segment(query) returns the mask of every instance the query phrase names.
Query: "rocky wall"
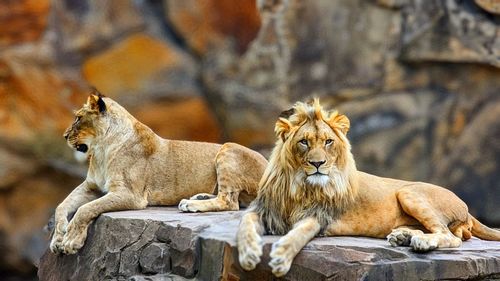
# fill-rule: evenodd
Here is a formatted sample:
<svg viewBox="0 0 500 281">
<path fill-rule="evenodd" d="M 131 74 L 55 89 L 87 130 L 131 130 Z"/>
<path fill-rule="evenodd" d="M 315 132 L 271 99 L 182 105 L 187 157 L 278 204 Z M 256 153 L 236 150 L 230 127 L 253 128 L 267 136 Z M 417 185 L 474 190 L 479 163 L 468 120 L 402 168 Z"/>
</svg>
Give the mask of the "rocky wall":
<svg viewBox="0 0 500 281">
<path fill-rule="evenodd" d="M 500 225 L 499 197 L 500 121 L 500 36 L 498 8 L 492 1 L 424 0 L 238 0 L 182 1 L 168 0 L 125 1 L 21 0 L 0 2 L 0 238 L 0 248 L 11 253 L 0 257 L 0 272 L 33 273 L 33 264 L 46 246 L 42 229 L 55 206 L 85 176 L 85 167 L 75 162 L 61 135 L 72 118 L 72 111 L 84 102 L 89 85 L 96 86 L 105 94 L 116 99 L 163 137 L 218 142 L 230 140 L 267 152 L 274 142 L 273 124 L 278 114 L 296 101 L 319 96 L 323 102 L 336 107 L 351 119 L 352 127 L 349 134 L 359 169 L 380 175 L 431 182 L 450 188 L 469 204 L 472 213 L 489 224 Z"/>
<path fill-rule="evenodd" d="M 269 120 L 275 120 L 278 113 L 298 100 L 306 100 L 313 96 L 320 97 L 322 102 L 335 107 L 351 119 L 351 128 L 348 134 L 359 169 L 383 176 L 435 183 L 451 189 L 469 204 L 471 213 L 491 224 L 499 225 L 500 157 L 500 24 L 499 15 L 471 1 L 439 0 L 434 1 L 406 0 L 396 1 L 330 0 L 302 1 L 294 0 L 257 1 L 262 23 L 256 38 L 241 57 L 222 49 L 217 49 L 205 56 L 202 65 L 202 82 L 229 139 L 254 147 L 266 147 L 275 140 Z"/>
</svg>

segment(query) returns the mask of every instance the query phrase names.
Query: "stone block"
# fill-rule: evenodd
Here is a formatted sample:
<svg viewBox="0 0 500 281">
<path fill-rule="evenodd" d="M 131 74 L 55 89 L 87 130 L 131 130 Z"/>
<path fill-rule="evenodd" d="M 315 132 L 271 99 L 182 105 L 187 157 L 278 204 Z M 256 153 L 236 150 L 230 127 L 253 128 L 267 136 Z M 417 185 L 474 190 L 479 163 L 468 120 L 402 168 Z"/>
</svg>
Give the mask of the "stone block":
<svg viewBox="0 0 500 281">
<path fill-rule="evenodd" d="M 264 236 L 264 252 L 261 262 L 255 270 L 246 272 L 238 264 L 235 234 L 243 211 L 187 214 L 181 213 L 174 207 L 152 207 L 144 210 L 107 213 L 100 216 L 92 226 L 85 245 L 76 255 L 57 256 L 47 251 L 40 261 L 38 275 L 41 281 L 72 280 L 134 280 L 138 281 L 175 280 L 275 280 L 268 265 L 271 246 L 279 237 L 275 236 Z M 414 252 L 407 247 L 392 247 L 383 239 L 356 237 L 321 237 L 311 240 L 296 257 L 289 273 L 280 280 L 421 280 L 493 280 L 500 278 L 500 242 L 483 241 L 475 238 L 465 242 L 459 249 L 441 249 L 424 254 Z"/>
</svg>

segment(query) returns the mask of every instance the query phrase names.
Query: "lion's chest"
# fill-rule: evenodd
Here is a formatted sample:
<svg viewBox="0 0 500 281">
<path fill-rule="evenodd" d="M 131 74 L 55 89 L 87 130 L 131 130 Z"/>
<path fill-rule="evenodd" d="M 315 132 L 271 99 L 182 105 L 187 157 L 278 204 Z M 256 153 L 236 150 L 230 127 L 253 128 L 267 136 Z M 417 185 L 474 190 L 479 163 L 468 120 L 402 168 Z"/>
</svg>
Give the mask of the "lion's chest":
<svg viewBox="0 0 500 281">
<path fill-rule="evenodd" d="M 283 235 L 289 232 L 295 224 L 307 218 L 315 218 L 321 226 L 321 229 L 325 229 L 329 224 L 339 216 L 340 210 L 334 206 L 328 205 L 324 205 L 320 206 L 316 205 L 313 206 L 305 204 L 300 204 L 293 204 L 287 207 L 283 204 L 281 208 L 276 205 L 270 208 L 266 208 L 260 209 L 265 226 L 267 232 L 274 235 Z"/>
</svg>

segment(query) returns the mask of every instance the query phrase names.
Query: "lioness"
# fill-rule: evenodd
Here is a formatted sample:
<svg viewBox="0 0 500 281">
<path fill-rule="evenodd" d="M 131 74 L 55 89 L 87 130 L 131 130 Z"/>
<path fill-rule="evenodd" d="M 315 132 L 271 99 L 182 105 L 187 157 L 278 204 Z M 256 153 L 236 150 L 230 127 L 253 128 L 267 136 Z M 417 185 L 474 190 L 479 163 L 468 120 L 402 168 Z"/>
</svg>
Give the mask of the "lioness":
<svg viewBox="0 0 500 281">
<path fill-rule="evenodd" d="M 468 213 L 467 205 L 450 191 L 441 187 L 426 183 L 405 181 L 374 176 L 357 170 L 346 135 L 350 126 L 349 118 L 334 111 L 325 111 L 316 98 L 312 104 L 298 103 L 290 110 L 283 113 L 275 125 L 275 129 L 278 139 L 260 184 L 257 197 L 241 220 L 237 236 L 239 262 L 244 269 L 251 270 L 259 263 L 262 252 L 261 234 L 285 235 L 272 245 L 270 265 L 275 276 L 282 276 L 287 273 L 296 254 L 316 235 L 354 235 L 381 238 L 386 237 L 392 246 L 410 246 L 416 251 L 424 252 L 440 247 L 459 247 L 462 240 L 467 240 L 473 235 L 486 240 L 500 240 L 500 232 L 486 227 Z"/>
<path fill-rule="evenodd" d="M 50 246 L 52 252 L 70 254 L 76 253 L 83 245 L 86 238 L 88 225 L 102 212 L 130 209 L 142 209 L 149 205 L 171 205 L 180 203 L 179 207 L 183 212 L 239 210 L 239 200 L 242 205 L 248 205 L 256 194 L 259 180 L 267 162 L 261 154 L 231 142 L 223 145 L 197 142 L 179 141 L 162 139 L 146 126 L 138 121 L 116 102 L 97 93 L 92 93 L 84 106 L 75 113 L 76 119 L 64 134 L 69 146 L 88 155 L 89 168 L 85 181 L 73 190 L 63 202 L 56 208 L 54 233 Z M 67 216 L 76 210 L 72 220 L 68 223 Z M 190 200 L 180 200 L 193 195 Z M 216 191 L 218 195 L 208 194 Z"/>
</svg>

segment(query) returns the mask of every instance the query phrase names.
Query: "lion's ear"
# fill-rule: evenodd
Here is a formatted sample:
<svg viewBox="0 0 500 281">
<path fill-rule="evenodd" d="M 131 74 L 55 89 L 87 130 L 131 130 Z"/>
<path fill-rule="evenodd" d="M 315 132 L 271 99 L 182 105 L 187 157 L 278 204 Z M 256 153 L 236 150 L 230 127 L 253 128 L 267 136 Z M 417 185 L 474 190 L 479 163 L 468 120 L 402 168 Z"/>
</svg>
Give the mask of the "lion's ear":
<svg viewBox="0 0 500 281">
<path fill-rule="evenodd" d="M 293 108 L 286 110 L 280 113 L 279 118 L 289 119 L 289 117 L 293 115 L 295 113 L 295 109 Z"/>
<path fill-rule="evenodd" d="M 344 135 L 346 135 L 350 128 L 350 122 L 348 118 L 344 115 L 340 114 L 335 114 L 335 115 L 329 123 L 332 126 L 339 129 Z"/>
<path fill-rule="evenodd" d="M 96 110 L 101 113 L 105 112 L 107 108 L 105 103 L 101 96 L 94 93 L 93 93 L 91 94 L 90 94 L 87 100 L 87 104 L 89 105 L 92 110 Z"/>
<path fill-rule="evenodd" d="M 292 125 L 289 120 L 286 119 L 282 117 L 280 117 L 276 123 L 275 128 L 275 132 L 278 137 L 280 137 L 283 142 L 286 140 L 287 134 L 290 130 L 292 126 Z"/>
<path fill-rule="evenodd" d="M 287 119 L 295 113 L 295 109 L 291 108 L 280 113 L 278 120 L 276 123 L 275 127 L 275 131 L 276 135 L 282 139 L 282 141 L 285 141 L 286 137 L 286 135 L 290 130 L 292 126 L 291 122 Z"/>
</svg>

